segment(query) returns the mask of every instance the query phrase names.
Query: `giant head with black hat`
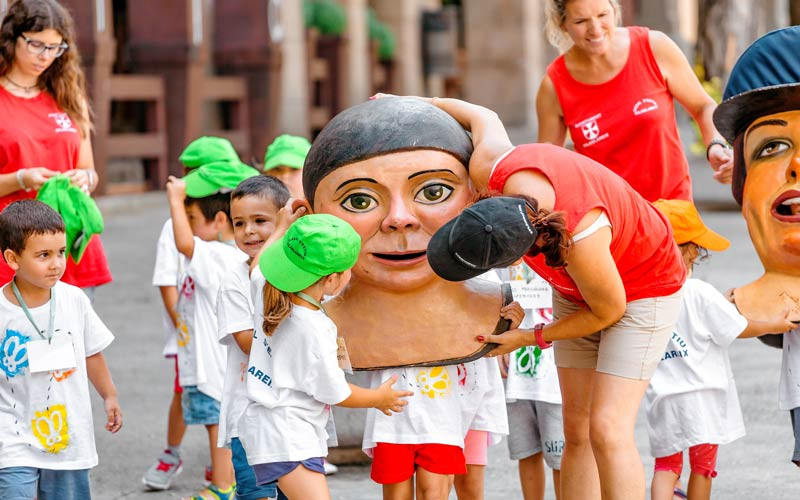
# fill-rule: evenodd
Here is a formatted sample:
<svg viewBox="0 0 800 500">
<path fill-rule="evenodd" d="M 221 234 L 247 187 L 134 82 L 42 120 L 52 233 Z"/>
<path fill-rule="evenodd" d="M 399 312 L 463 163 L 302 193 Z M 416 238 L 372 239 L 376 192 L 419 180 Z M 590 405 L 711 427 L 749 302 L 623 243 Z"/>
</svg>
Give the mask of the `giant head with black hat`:
<svg viewBox="0 0 800 500">
<path fill-rule="evenodd" d="M 734 147 L 733 196 L 741 206 L 751 238 L 765 270 L 764 275 L 754 282 L 734 290 L 734 299 L 741 312 L 753 319 L 771 319 L 788 307 L 794 319 L 800 319 L 800 178 L 800 37 L 800 25 L 769 32 L 757 40 L 743 53 L 732 70 L 722 101 L 714 113 L 714 125 Z"/>
<path fill-rule="evenodd" d="M 493 330 L 498 320 L 501 301 L 499 286 L 494 284 L 452 283 L 439 278 L 432 270 L 427 258 L 428 243 L 435 232 L 472 202 L 477 195 L 467 172 L 473 144 L 466 131 L 449 115 L 424 100 L 391 96 L 368 101 L 343 111 L 329 122 L 312 144 L 303 168 L 303 189 L 314 212 L 332 214 L 350 223 L 362 238 L 362 246 L 348 287 L 326 308 L 346 340 L 353 368 L 367 369 L 435 362 L 454 363 L 474 354 L 484 347 L 475 340 L 476 332 Z"/>
</svg>

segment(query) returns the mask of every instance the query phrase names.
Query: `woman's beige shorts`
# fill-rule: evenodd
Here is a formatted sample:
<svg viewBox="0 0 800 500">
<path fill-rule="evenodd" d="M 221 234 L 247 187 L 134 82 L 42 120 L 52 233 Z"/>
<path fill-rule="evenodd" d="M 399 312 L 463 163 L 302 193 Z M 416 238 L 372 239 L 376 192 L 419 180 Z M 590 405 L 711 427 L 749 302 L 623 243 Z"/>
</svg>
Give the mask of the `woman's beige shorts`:
<svg viewBox="0 0 800 500">
<path fill-rule="evenodd" d="M 554 341 L 556 366 L 564 368 L 594 368 L 596 371 L 630 379 L 646 380 L 651 378 L 664 353 L 669 338 L 673 331 L 681 305 L 682 290 L 668 296 L 642 299 L 629 302 L 624 315 L 618 322 L 599 332 L 580 338 Z M 554 290 L 553 295 L 554 316 L 556 320 L 580 309 L 578 305 L 571 302 Z"/>
</svg>

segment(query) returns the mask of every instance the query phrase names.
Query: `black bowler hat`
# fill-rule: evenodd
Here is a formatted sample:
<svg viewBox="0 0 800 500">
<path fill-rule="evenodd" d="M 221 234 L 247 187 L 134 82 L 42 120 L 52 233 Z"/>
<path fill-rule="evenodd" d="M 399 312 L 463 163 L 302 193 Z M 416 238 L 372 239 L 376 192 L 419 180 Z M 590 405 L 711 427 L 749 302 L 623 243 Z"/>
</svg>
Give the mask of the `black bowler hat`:
<svg viewBox="0 0 800 500">
<path fill-rule="evenodd" d="M 713 120 L 718 131 L 731 143 L 757 118 L 771 114 L 800 109 L 800 26 L 792 26 L 772 31 L 764 35 L 750 45 L 740 57 L 732 70 L 724 92 L 723 101 L 715 110 Z"/>
<path fill-rule="evenodd" d="M 463 281 L 477 276 L 489 270 L 509 266 L 526 254 L 536 241 L 537 231 L 528 218 L 525 200 L 511 197 L 495 197 L 482 200 L 463 210 L 461 214 L 444 225 L 435 233 L 428 245 L 427 254 L 428 260 L 435 273 L 442 278 L 449 281 Z"/>
</svg>

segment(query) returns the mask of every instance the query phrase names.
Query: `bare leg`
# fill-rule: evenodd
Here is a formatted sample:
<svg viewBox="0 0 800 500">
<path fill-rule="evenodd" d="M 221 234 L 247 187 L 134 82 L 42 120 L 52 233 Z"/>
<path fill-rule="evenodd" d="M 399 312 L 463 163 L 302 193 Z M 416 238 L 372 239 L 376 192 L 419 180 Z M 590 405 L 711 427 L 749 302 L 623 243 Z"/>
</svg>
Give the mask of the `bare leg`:
<svg viewBox="0 0 800 500">
<path fill-rule="evenodd" d="M 484 478 L 485 466 L 481 465 L 473 465 L 467 464 L 467 474 L 454 476 L 454 481 L 456 493 L 459 500 L 484 500 Z"/>
<path fill-rule="evenodd" d="M 692 500 L 706 500 L 710 499 L 710 495 L 712 483 L 712 478 L 701 474 L 691 473 L 688 484 L 687 493 L 688 498 Z"/>
<path fill-rule="evenodd" d="M 552 473 L 553 477 L 553 481 L 556 500 L 560 500 L 561 496 L 560 476 L 561 478 L 560 470 L 553 469 Z"/>
<path fill-rule="evenodd" d="M 447 500 L 449 493 L 451 481 L 449 475 L 432 473 L 418 466 L 416 474 L 416 479 L 418 483 L 418 493 L 417 500 Z"/>
<path fill-rule="evenodd" d="M 678 477 L 672 471 L 660 470 L 654 473 L 651 488 L 651 500 L 673 500 L 674 496 L 674 490 L 678 482 Z"/>
<path fill-rule="evenodd" d="M 217 447 L 218 425 L 207 425 L 206 428 L 208 432 L 209 440 L 212 474 L 211 481 L 213 485 L 223 490 L 229 488 L 234 482 L 234 472 L 232 462 L 231 450 Z"/>
<path fill-rule="evenodd" d="M 383 500 L 414 500 L 414 478 L 413 477 L 403 482 L 383 485 Z"/>
<path fill-rule="evenodd" d="M 559 380 L 562 394 L 565 443 L 561 465 L 561 493 L 564 500 L 600 500 L 600 486 L 596 463 L 590 441 L 589 424 L 595 373 L 595 369 L 558 368 Z"/>
<path fill-rule="evenodd" d="M 316 472 L 307 469 L 302 465 L 300 465 L 288 474 L 278 479 L 278 486 L 287 498 L 291 500 L 298 500 L 309 499 L 330 500 L 330 494 L 324 474 Z"/>
<path fill-rule="evenodd" d="M 543 453 L 541 452 L 529 457 L 519 460 L 519 473 L 522 492 L 524 500 L 543 500 L 545 492 L 545 474 L 543 457 Z"/>
<path fill-rule="evenodd" d="M 177 447 L 181 445 L 186 429 L 186 425 L 183 419 L 181 400 L 181 394 L 177 393 L 173 393 L 173 395 L 168 414 L 167 443 L 168 447 Z"/>
<path fill-rule="evenodd" d="M 595 373 L 590 422 L 590 439 L 600 477 L 602 496 L 603 500 L 644 500 L 646 489 L 644 468 L 634 441 L 634 430 L 636 417 L 641 400 L 648 385 L 649 380 L 634 380 L 602 373 Z"/>
</svg>

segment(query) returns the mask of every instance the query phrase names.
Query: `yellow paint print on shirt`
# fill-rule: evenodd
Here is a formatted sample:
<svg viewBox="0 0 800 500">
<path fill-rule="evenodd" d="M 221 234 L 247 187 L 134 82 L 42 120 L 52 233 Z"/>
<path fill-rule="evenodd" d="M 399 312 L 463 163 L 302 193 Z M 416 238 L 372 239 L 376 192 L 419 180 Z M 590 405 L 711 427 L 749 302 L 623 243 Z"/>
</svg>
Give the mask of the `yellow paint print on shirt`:
<svg viewBox="0 0 800 500">
<path fill-rule="evenodd" d="M 69 439 L 66 407 L 62 404 L 51 406 L 48 410 L 41 412 L 35 412 L 35 416 L 32 422 L 32 430 L 34 435 L 39 439 L 45 450 L 51 453 L 58 453 L 67 447 L 69 443 Z"/>
<path fill-rule="evenodd" d="M 420 371 L 417 377 L 417 381 L 420 385 L 421 393 L 433 399 L 437 397 L 445 397 L 450 393 L 451 383 L 448 371 L 446 367 L 438 366 L 440 367 L 434 367 L 429 370 Z"/>
</svg>

